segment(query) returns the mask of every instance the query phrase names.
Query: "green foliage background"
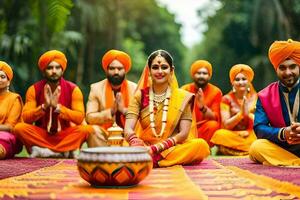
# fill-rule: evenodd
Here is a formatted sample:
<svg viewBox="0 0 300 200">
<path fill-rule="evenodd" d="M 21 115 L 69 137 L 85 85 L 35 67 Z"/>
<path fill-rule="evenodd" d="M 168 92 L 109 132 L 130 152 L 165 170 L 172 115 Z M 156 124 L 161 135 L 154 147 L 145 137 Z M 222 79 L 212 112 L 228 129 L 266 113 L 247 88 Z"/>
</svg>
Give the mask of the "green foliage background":
<svg viewBox="0 0 300 200">
<path fill-rule="evenodd" d="M 105 74 L 101 66 L 101 58 L 106 51 L 113 48 L 123 50 L 129 53 L 132 58 L 133 66 L 128 76 L 129 80 L 137 81 L 146 62 L 147 56 L 156 49 L 165 49 L 173 55 L 175 62 L 176 72 L 180 85 L 191 81 L 189 74 L 189 68 L 192 62 L 198 59 L 206 59 L 213 64 L 213 77 L 212 82 L 217 85 L 226 93 L 230 88 L 228 73 L 231 66 L 238 63 L 244 63 L 252 66 L 255 72 L 254 86 L 259 90 L 264 87 L 270 82 L 277 79 L 267 57 L 269 45 L 275 40 L 285 40 L 289 38 L 299 40 L 300 14 L 300 2 L 295 0 L 270 0 L 266 1 L 260 0 L 211 0 L 198 11 L 199 22 L 204 21 L 207 27 L 202 40 L 191 48 L 185 47 L 180 38 L 181 24 L 177 23 L 173 14 L 154 0 L 30 0 L 26 1 L 16 0 L 1 0 L 0 5 L 0 60 L 6 61 L 14 68 L 15 76 L 13 83 L 13 89 L 24 97 L 27 87 L 41 78 L 37 65 L 37 60 L 42 53 L 50 49 L 57 49 L 66 53 L 68 60 L 68 68 L 65 75 L 67 79 L 77 83 L 81 87 L 86 99 L 89 92 L 89 85 L 104 78 Z M 215 4 L 219 5 L 215 12 L 210 12 L 216 8 Z"/>
<path fill-rule="evenodd" d="M 235 64 L 242 63 L 250 65 L 255 70 L 255 76 L 253 82 L 257 92 L 271 82 L 276 80 L 276 75 L 272 66 L 268 58 L 268 50 L 271 44 L 276 40 L 286 40 L 289 38 L 296 40 L 300 40 L 300 22 L 298 19 L 300 15 L 300 2 L 295 0 L 270 0 L 266 1 L 262 0 L 221 0 L 217 1 L 215 0 L 210 3 L 220 3 L 220 8 L 212 15 L 207 17 L 207 7 L 204 7 L 198 11 L 200 17 L 206 16 L 205 20 L 207 24 L 207 29 L 204 34 L 204 39 L 191 50 L 189 59 L 187 65 L 196 59 L 208 59 L 213 65 L 213 77 L 212 81 L 222 89 L 224 93 L 228 92 L 231 87 L 229 81 L 229 70 Z"/>
</svg>

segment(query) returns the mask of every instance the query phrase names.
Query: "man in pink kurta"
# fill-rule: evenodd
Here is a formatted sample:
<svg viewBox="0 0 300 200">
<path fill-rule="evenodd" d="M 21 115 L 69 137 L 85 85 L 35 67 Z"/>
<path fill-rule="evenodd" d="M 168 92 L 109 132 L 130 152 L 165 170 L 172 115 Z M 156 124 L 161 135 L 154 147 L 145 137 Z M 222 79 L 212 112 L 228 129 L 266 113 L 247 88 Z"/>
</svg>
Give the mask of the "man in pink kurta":
<svg viewBox="0 0 300 200">
<path fill-rule="evenodd" d="M 254 129 L 258 139 L 250 146 L 250 157 L 253 161 L 267 165 L 284 166 L 300 166 L 300 113 L 299 111 L 300 107 L 299 92 L 300 86 L 299 82 L 300 70 L 300 42 L 289 39 L 286 41 L 276 41 L 270 46 L 269 53 L 269 58 L 276 72 L 279 81 L 274 82 L 269 85 L 258 93 L 258 100 L 256 106 Z"/>
</svg>

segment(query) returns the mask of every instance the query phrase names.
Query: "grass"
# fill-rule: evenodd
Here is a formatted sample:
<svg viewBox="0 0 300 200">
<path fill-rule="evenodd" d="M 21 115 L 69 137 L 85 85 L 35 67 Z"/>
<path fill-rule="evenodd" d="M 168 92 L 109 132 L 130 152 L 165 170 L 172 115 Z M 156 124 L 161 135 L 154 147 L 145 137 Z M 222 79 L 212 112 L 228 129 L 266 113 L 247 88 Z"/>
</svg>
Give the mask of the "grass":
<svg viewBox="0 0 300 200">
<path fill-rule="evenodd" d="M 28 157 L 29 155 L 27 152 L 25 147 L 23 145 L 23 147 L 22 151 L 18 154 L 17 153 L 16 157 Z"/>
</svg>

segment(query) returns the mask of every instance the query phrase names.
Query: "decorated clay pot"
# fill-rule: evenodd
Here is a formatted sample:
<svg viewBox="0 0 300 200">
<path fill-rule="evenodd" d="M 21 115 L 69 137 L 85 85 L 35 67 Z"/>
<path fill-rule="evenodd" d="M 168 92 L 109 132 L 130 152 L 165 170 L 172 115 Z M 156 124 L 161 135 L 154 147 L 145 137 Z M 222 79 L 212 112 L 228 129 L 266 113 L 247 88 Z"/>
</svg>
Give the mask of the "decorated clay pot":
<svg viewBox="0 0 300 200">
<path fill-rule="evenodd" d="M 132 186 L 136 185 L 148 175 L 152 168 L 152 159 L 146 148 L 142 147 L 98 147 L 94 148 L 89 148 L 82 150 L 78 156 L 77 160 L 78 160 L 77 164 L 79 172 L 81 177 L 95 187 L 111 187 Z"/>
</svg>

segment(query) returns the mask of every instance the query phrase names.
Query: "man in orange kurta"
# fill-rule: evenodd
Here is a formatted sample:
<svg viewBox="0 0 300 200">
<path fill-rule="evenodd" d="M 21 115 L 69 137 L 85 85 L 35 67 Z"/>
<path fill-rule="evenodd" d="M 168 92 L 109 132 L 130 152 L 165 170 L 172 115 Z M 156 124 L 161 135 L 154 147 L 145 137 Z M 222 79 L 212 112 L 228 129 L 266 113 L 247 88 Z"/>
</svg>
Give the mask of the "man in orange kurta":
<svg viewBox="0 0 300 200">
<path fill-rule="evenodd" d="M 92 131 L 92 127 L 79 125 L 84 121 L 84 109 L 83 96 L 81 90 L 75 84 L 64 79 L 63 76 L 65 70 L 67 66 L 67 60 L 65 56 L 62 52 L 55 50 L 45 52 L 39 59 L 38 66 L 43 74 L 44 79 L 35 83 L 27 90 L 26 97 L 26 101 L 23 109 L 22 116 L 24 123 L 20 123 L 15 126 L 15 133 L 17 136 L 24 144 L 31 157 L 71 157 L 74 150 L 78 149 Z"/>
<path fill-rule="evenodd" d="M 136 88 L 136 84 L 126 79 L 126 75 L 129 71 L 131 67 L 131 60 L 130 56 L 126 53 L 122 51 L 116 50 L 111 50 L 106 52 L 102 59 L 102 67 L 106 74 L 107 78 L 101 81 L 92 84 L 87 104 L 86 120 L 89 124 L 93 126 L 94 130 L 94 134 L 91 134 L 88 140 L 88 147 L 102 146 L 106 146 L 108 136 L 107 129 L 112 126 L 114 120 L 120 127 L 124 128 L 125 120 L 125 115 L 126 115 L 130 97 L 134 95 L 134 92 Z"/>
<path fill-rule="evenodd" d="M 194 104 L 193 109 L 193 114 L 196 121 L 197 130 L 199 139 L 200 137 L 206 140 L 210 147 L 214 146 L 210 141 L 214 133 L 220 126 L 220 106 L 222 95 L 221 90 L 216 86 L 210 83 L 209 82 L 211 78 L 212 74 L 212 65 L 208 61 L 204 60 L 196 60 L 191 66 L 190 74 L 194 81 L 195 82 L 187 84 L 181 87 L 190 92 L 195 94 Z"/>
</svg>

